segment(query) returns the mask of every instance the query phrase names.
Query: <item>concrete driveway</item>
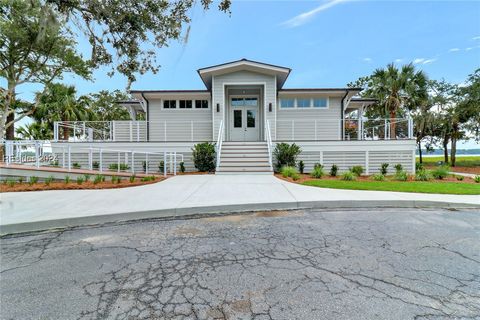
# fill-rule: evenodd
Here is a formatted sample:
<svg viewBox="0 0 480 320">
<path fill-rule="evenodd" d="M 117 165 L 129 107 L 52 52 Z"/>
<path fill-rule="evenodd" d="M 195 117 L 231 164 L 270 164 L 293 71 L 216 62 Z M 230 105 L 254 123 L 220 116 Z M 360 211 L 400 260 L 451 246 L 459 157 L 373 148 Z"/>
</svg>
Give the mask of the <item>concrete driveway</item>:
<svg viewBox="0 0 480 320">
<path fill-rule="evenodd" d="M 457 204 L 480 205 L 480 196 L 468 196 L 425 194 L 328 189 L 304 186 L 287 182 L 270 175 L 185 175 L 170 178 L 165 181 L 145 186 L 105 190 L 76 190 L 9 193 L 1 194 L 0 208 L 2 233 L 13 231 L 32 230 L 46 228 L 166 216 L 211 212 L 232 212 L 265 209 L 293 209 L 301 207 L 316 207 L 399 206 L 421 204 L 427 202 L 440 202 L 446 205 Z M 11 226 L 18 226 L 17 230 Z"/>
<path fill-rule="evenodd" d="M 0 275 L 1 319 L 259 319 L 336 319 L 391 319 L 478 319 L 480 315 L 479 283 L 480 257 L 480 216 L 476 210 L 416 209 L 370 209 L 279 211 L 184 220 L 139 222 L 90 228 L 83 228 L 0 239 L 1 258 Z"/>
</svg>

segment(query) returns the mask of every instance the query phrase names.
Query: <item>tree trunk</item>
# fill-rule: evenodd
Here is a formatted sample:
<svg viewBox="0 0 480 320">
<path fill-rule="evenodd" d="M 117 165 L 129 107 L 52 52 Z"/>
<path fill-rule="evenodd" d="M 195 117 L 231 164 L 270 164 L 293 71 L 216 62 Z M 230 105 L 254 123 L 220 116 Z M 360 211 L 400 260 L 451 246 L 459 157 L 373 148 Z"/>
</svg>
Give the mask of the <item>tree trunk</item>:
<svg viewBox="0 0 480 320">
<path fill-rule="evenodd" d="M 448 146 L 449 138 L 447 137 L 445 137 L 443 141 L 444 157 L 444 161 L 446 165 L 448 162 Z"/>
<path fill-rule="evenodd" d="M 421 142 L 419 140 L 418 144 L 419 158 L 419 162 L 422 163 L 423 163 L 422 152 L 421 146 Z"/>
<path fill-rule="evenodd" d="M 12 122 L 10 126 L 6 128 L 6 134 L 5 139 L 8 140 L 14 140 L 15 138 L 15 127 L 13 122 L 15 119 L 15 113 L 12 113 L 7 116 L 6 124 Z"/>
<path fill-rule="evenodd" d="M 456 159 L 456 147 L 457 139 L 454 135 L 451 140 L 451 153 L 450 157 L 451 161 L 451 166 L 454 167 L 455 167 Z"/>
<path fill-rule="evenodd" d="M 390 111 L 390 139 L 396 139 L 396 111 Z"/>
</svg>

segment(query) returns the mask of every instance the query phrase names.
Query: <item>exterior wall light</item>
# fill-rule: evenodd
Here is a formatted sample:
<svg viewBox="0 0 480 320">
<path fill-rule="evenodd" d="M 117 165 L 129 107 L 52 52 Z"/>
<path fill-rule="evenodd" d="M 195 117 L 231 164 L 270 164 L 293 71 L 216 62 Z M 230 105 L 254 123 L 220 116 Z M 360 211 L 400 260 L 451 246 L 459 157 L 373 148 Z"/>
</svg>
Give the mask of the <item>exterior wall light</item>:
<svg viewBox="0 0 480 320">
<path fill-rule="evenodd" d="M 220 112 L 220 106 L 218 102 L 216 105 L 216 111 L 217 113 Z"/>
<path fill-rule="evenodd" d="M 269 103 L 269 112 L 272 112 L 272 103 Z"/>
</svg>

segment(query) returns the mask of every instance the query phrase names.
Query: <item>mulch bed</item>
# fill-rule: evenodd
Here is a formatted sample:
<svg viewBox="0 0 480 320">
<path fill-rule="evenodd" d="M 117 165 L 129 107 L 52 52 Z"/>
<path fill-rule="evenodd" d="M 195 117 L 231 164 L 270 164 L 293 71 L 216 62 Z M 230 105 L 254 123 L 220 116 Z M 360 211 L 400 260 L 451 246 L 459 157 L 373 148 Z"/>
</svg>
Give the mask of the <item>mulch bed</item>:
<svg viewBox="0 0 480 320">
<path fill-rule="evenodd" d="M 468 183 L 472 184 L 476 182 L 473 179 L 465 176 L 463 181 L 456 180 L 457 177 L 449 176 L 441 180 L 432 179 L 427 182 L 443 183 L 447 182 L 464 183 Z M 306 181 L 313 180 L 319 180 L 314 178 L 307 174 L 300 174 L 300 179 L 294 180 L 291 178 L 284 178 L 280 173 L 275 173 L 275 176 L 278 178 L 286 181 L 300 184 Z M 360 176 L 354 181 L 374 181 L 371 176 Z M 323 180 L 341 180 L 341 176 L 333 177 L 327 175 L 321 178 Z M 394 180 L 393 176 L 386 176 L 386 181 L 395 181 L 399 182 L 401 181 Z M 411 181 L 416 181 L 413 176 L 409 176 L 406 182 Z"/>
<path fill-rule="evenodd" d="M 41 182 L 31 185 L 27 182 L 19 183 L 15 180 L 15 185 L 12 187 L 2 183 L 0 186 L 0 193 L 9 192 L 37 191 L 58 190 L 75 190 L 98 189 L 109 189 L 122 188 L 145 185 L 159 182 L 166 179 L 162 177 L 158 177 L 153 181 L 141 181 L 140 179 L 136 179 L 134 182 L 130 182 L 128 178 L 124 178 L 118 183 L 113 183 L 109 181 L 102 182 L 95 184 L 91 181 L 81 183 L 83 184 L 78 184 L 74 179 L 68 184 L 62 181 L 55 182 L 51 182 L 48 186 L 45 183 Z"/>
</svg>

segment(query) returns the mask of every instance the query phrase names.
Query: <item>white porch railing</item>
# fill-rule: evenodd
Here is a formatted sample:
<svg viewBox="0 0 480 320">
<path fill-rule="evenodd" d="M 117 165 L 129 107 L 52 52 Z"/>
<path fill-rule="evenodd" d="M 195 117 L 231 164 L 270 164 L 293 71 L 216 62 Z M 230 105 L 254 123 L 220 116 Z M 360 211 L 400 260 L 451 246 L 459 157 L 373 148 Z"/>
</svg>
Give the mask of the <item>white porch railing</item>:
<svg viewBox="0 0 480 320">
<path fill-rule="evenodd" d="M 164 120 L 162 121 L 66 121 L 54 123 L 54 141 L 82 142 L 105 141 L 137 142 L 152 141 L 203 141 L 211 139 L 212 125 L 212 121 L 190 120 Z"/>
<path fill-rule="evenodd" d="M 218 169 L 220 165 L 221 157 L 221 152 L 223 140 L 224 123 L 221 119 L 219 129 L 216 146 L 216 168 Z"/>
<path fill-rule="evenodd" d="M 266 135 L 267 145 L 269 160 L 270 169 L 273 170 L 272 155 L 272 147 L 273 149 L 272 142 L 270 124 L 270 120 L 267 120 L 266 123 L 266 129 L 265 131 Z"/>
<path fill-rule="evenodd" d="M 276 133 L 276 140 L 284 140 L 288 141 L 303 140 L 321 141 L 322 140 L 379 140 L 402 139 L 414 139 L 413 126 L 413 121 L 411 118 L 391 119 L 345 119 L 341 120 L 335 119 L 321 118 L 323 119 L 305 119 L 277 120 Z M 391 134 L 391 124 L 395 124 L 395 134 Z"/>
</svg>

